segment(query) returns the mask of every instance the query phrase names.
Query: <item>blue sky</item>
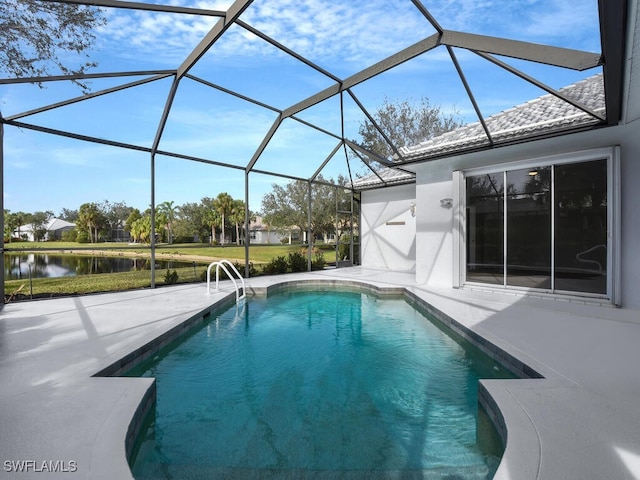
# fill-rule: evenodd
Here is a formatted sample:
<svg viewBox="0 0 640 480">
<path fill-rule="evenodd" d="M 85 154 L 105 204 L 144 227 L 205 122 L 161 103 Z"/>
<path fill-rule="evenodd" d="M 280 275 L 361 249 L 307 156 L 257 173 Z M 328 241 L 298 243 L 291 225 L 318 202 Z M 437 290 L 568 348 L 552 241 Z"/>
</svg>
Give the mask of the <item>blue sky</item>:
<svg viewBox="0 0 640 480">
<path fill-rule="evenodd" d="M 436 32 L 410 0 L 255 0 L 240 19 L 340 78 L 347 77 Z M 147 153 L 111 147 L 5 126 L 4 157 L 5 208 L 15 211 L 77 209 L 83 202 L 119 201 L 144 210 L 150 203 L 150 159 Z M 436 0 L 423 3 L 444 28 L 589 51 L 600 52 L 596 0 Z M 278 114 L 188 79 L 182 79 L 160 145 L 160 149 L 245 167 Z M 334 84 L 333 80 L 290 57 L 238 26 L 232 26 L 189 73 L 282 110 Z M 176 69 L 217 20 L 209 18 L 107 9 L 107 26 L 99 30 L 91 55 L 99 64 L 95 72 Z M 153 143 L 171 82 L 168 78 L 23 118 L 23 122 L 148 147 Z M 371 114 L 387 98 L 393 101 L 426 97 L 446 113 L 455 110 L 468 123 L 477 119 L 445 48 L 438 48 L 352 88 L 354 93 Z M 178 205 L 225 192 L 244 200 L 244 171 L 160 156 L 156 158 L 156 202 L 173 201 Z M 338 141 L 290 119 L 284 122 L 257 163 L 255 168 L 307 178 L 313 174 Z M 454 49 L 485 117 L 546 93 L 469 52 Z M 69 83 L 48 83 L 43 90 L 31 85 L 0 85 L 0 111 L 6 117 L 81 95 L 80 90 Z M 509 63 L 556 89 L 600 71 L 576 72 L 509 59 Z M 337 96 L 298 114 L 300 118 L 340 135 L 340 102 Z M 287 182 L 277 177 L 252 173 L 250 177 L 250 209 L 259 212 L 263 194 L 275 183 Z M 345 135 L 354 140 L 365 116 L 348 96 L 344 96 Z M 231 2 L 171 0 L 171 4 L 226 11 Z M 326 178 L 348 173 L 344 156 L 335 156 L 322 173 Z M 134 81 L 142 77 L 92 80 L 92 92 Z M 352 172 L 367 173 L 363 166 L 352 164 Z"/>
</svg>

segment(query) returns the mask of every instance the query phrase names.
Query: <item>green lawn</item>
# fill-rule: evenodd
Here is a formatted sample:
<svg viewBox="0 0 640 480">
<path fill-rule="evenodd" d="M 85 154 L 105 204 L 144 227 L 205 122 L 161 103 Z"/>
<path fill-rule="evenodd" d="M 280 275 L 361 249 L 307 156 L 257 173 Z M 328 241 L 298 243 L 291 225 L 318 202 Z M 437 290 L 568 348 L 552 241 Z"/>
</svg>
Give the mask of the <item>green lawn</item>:
<svg viewBox="0 0 640 480">
<path fill-rule="evenodd" d="M 168 253 L 180 256 L 191 256 L 195 255 L 220 259 L 224 258 L 233 260 L 236 259 L 244 263 L 245 253 L 245 246 L 195 246 L 188 244 L 181 244 L 179 245 L 161 245 L 156 248 L 156 253 Z M 306 246 L 300 245 L 258 245 L 249 247 L 249 261 L 255 263 L 266 263 L 278 256 L 286 256 L 290 253 L 306 249 Z"/>
<path fill-rule="evenodd" d="M 52 278 L 36 278 L 30 283 L 28 279 L 5 280 L 5 301 L 36 297 L 45 297 L 66 294 L 82 294 L 133 289 L 151 287 L 151 274 L 149 270 L 127 272 L 84 275 Z M 158 256 L 169 254 L 177 261 L 192 261 L 199 257 L 195 273 L 193 267 L 176 268 L 179 283 L 201 281 L 205 271 L 207 262 L 225 258 L 243 266 L 245 254 L 244 246 L 212 246 L 197 244 L 175 244 L 173 245 L 157 245 L 156 252 Z M 115 254 L 119 252 L 150 254 L 150 249 L 146 247 L 122 248 L 131 246 L 115 243 L 81 244 L 73 242 L 16 242 L 9 244 L 4 244 L 6 248 L 34 251 L 52 249 L 65 249 L 64 254 L 71 254 L 70 251 L 87 250 L 87 254 L 99 252 L 107 257 L 111 251 Z M 249 258 L 260 274 L 260 266 L 279 256 L 288 257 L 289 253 L 306 251 L 306 245 L 257 245 L 250 247 Z M 166 270 L 157 269 L 156 274 L 156 286 L 164 285 Z M 329 263 L 334 259 L 333 246 L 325 245 L 323 249 L 325 253 L 325 258 Z M 240 271 L 244 276 L 244 271 L 241 267 Z"/>
<path fill-rule="evenodd" d="M 245 255 L 245 246 L 228 245 L 224 246 L 211 246 L 204 244 L 158 244 L 156 248 L 156 254 L 170 254 L 177 257 L 184 256 L 196 256 L 207 257 L 213 259 L 225 259 L 244 261 Z M 5 249 L 17 249 L 33 251 L 52 249 L 104 251 L 139 253 L 150 253 L 150 248 L 146 246 L 136 246 L 120 243 L 87 243 L 65 242 L 14 242 L 5 244 Z M 306 249 L 305 245 L 281 245 L 251 245 L 249 251 L 249 261 L 256 264 L 265 263 L 278 256 L 286 256 L 290 253 Z"/>
</svg>

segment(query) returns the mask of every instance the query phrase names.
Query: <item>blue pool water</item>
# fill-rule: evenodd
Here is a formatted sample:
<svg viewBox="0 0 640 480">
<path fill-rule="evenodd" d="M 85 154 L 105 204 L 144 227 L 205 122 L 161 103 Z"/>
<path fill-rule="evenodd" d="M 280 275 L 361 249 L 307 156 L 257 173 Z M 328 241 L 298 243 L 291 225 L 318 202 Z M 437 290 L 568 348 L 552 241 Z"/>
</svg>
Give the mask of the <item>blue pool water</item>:
<svg viewBox="0 0 640 480">
<path fill-rule="evenodd" d="M 381 298 L 371 294 L 332 290 L 320 291 L 295 290 L 249 300 L 243 310 L 233 307 L 212 316 L 205 326 L 135 369 L 130 375 L 157 378 L 157 401 L 155 417 L 141 442 L 132 470 L 136 479 L 289 478 L 404 478 L 491 479 L 502 451 L 487 422 L 478 429 L 477 379 L 509 376 L 488 358 L 453 340 L 401 297 Z"/>
</svg>

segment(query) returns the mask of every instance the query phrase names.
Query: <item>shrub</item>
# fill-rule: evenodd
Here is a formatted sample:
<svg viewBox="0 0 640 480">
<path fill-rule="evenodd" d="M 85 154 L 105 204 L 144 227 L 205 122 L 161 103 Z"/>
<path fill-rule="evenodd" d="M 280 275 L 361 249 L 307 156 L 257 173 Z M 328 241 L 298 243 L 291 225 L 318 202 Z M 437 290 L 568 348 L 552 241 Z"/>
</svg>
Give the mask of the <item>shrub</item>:
<svg viewBox="0 0 640 480">
<path fill-rule="evenodd" d="M 174 236 L 173 238 L 173 242 L 174 244 L 195 243 L 194 238 L 195 237 L 187 235 L 183 235 L 181 236 Z"/>
<path fill-rule="evenodd" d="M 323 252 L 319 251 L 317 251 L 314 256 L 312 260 L 312 270 L 320 270 L 324 269 L 326 263 Z"/>
<path fill-rule="evenodd" d="M 76 237 L 76 241 L 79 243 L 90 243 L 90 239 L 89 235 L 87 231 L 78 231 Z"/>
<path fill-rule="evenodd" d="M 289 262 L 289 267 L 292 272 L 302 272 L 307 270 L 307 261 L 306 256 L 299 252 L 289 253 L 288 264 Z"/>
<path fill-rule="evenodd" d="M 72 228 L 72 229 L 62 232 L 61 236 L 61 240 L 67 242 L 77 242 L 78 232 L 75 228 Z"/>
<path fill-rule="evenodd" d="M 164 283 L 167 285 L 175 284 L 178 282 L 179 276 L 176 270 L 171 271 L 167 268 L 164 278 Z"/>
<path fill-rule="evenodd" d="M 263 274 L 271 275 L 274 274 L 282 274 L 287 272 L 288 268 L 288 264 L 287 259 L 283 256 L 279 256 L 274 258 L 268 263 L 263 266 L 262 269 Z"/>
<path fill-rule="evenodd" d="M 340 238 L 340 243 L 338 249 L 338 260 L 341 261 L 345 259 L 349 259 L 350 253 L 350 247 L 351 235 L 344 233 Z M 358 237 L 354 235 L 354 243 L 357 243 Z M 355 247 L 354 249 L 354 257 L 355 255 Z"/>
</svg>

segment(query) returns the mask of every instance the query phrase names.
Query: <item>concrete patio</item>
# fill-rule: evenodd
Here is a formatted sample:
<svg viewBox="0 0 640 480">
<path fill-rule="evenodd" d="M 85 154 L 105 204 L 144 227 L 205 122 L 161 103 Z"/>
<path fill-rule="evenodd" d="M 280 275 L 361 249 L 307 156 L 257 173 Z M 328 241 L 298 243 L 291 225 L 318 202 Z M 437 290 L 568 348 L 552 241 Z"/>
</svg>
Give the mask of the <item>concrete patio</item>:
<svg viewBox="0 0 640 480">
<path fill-rule="evenodd" d="M 483 385 L 500 407 L 508 434 L 507 449 L 495 478 L 517 480 L 540 479 L 640 479 L 640 371 L 640 311 L 599 305 L 480 291 L 428 288 L 415 284 L 415 274 L 356 268 L 248 279 L 248 290 L 258 292 L 275 283 L 294 280 L 334 280 L 365 283 L 381 288 L 402 287 L 543 375 L 544 379 L 485 381 Z M 0 478 L 45 478 L 42 470 L 57 469 L 53 476 L 95 479 L 131 479 L 126 456 L 126 437 L 133 417 L 143 397 L 155 387 L 150 379 L 92 377 L 171 329 L 209 309 L 210 305 L 234 294 L 230 285 L 207 297 L 205 284 L 199 284 L 129 292 L 6 304 L 0 316 Z M 21 461 L 23 471 L 16 472 Z"/>
</svg>

